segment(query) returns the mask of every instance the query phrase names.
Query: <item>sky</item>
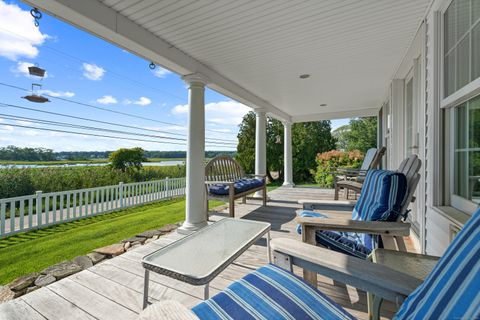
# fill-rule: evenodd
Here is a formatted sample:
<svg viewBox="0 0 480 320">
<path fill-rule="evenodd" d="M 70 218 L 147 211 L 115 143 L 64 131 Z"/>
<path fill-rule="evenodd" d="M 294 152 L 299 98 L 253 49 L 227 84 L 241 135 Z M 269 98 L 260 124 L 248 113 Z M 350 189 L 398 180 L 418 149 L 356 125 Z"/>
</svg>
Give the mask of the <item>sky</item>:
<svg viewBox="0 0 480 320">
<path fill-rule="evenodd" d="M 186 150 L 185 142 L 181 140 L 160 140 L 153 136 L 167 136 L 185 139 L 187 118 L 188 91 L 185 84 L 178 75 L 158 66 L 153 71 L 149 67 L 149 62 L 107 42 L 45 14 L 40 20 L 38 29 L 29 12 L 31 8 L 17 1 L 0 1 L 0 83 L 31 90 L 33 82 L 41 84 L 40 93 L 51 96 L 51 102 L 39 104 L 20 98 L 30 93 L 16 88 L 0 85 L 0 147 L 10 145 L 48 148 L 57 151 L 100 151 L 139 146 L 147 150 Z M 206 93 L 206 122 L 207 150 L 235 150 L 239 125 L 244 115 L 252 109 L 244 105 L 207 88 Z M 120 131 L 126 131 L 144 134 L 135 136 L 103 131 L 88 131 L 84 129 L 53 126 L 45 123 L 33 123 L 32 119 L 53 121 Z M 45 131 L 38 128 L 47 128 L 66 131 L 89 132 L 94 134 L 127 137 L 150 141 L 136 141 Z M 37 65 L 47 71 L 43 79 L 34 79 L 27 73 L 30 65 Z M 39 112 L 35 110 L 51 112 L 123 125 L 122 127 Z M 348 119 L 332 120 L 332 129 L 348 123 Z M 98 107 L 117 112 L 113 113 L 98 109 Z M 34 110 L 22 109 L 17 107 L 26 107 Z M 17 117 L 8 119 L 8 115 Z"/>
</svg>

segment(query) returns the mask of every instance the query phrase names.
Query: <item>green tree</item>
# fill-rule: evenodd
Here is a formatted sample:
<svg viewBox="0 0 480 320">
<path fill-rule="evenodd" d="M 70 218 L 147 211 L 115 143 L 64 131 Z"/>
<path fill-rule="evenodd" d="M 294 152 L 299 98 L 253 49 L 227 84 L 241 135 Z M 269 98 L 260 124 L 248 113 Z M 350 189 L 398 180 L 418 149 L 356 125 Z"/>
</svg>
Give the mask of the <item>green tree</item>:
<svg viewBox="0 0 480 320">
<path fill-rule="evenodd" d="M 335 140 L 331 134 L 331 130 L 330 121 L 316 121 L 318 122 L 297 123 L 292 126 L 292 145 L 293 167 L 294 181 L 299 182 L 313 180 L 311 170 L 317 166 L 315 161 L 317 153 L 324 152 L 335 148 Z M 273 180 L 272 172 L 278 172 L 278 180 L 283 180 L 283 152 L 284 148 L 283 133 L 283 124 L 278 120 L 269 117 L 267 120 L 266 131 L 267 147 L 267 174 L 270 180 Z M 255 151 L 255 126 L 256 118 L 254 112 L 250 112 L 243 117 L 238 136 L 238 142 L 236 159 L 248 173 L 254 173 Z"/>
<path fill-rule="evenodd" d="M 109 159 L 112 168 L 120 170 L 124 172 L 133 169 L 139 170 L 142 166 L 142 162 L 147 160 L 144 155 L 144 151 L 141 147 L 131 148 L 132 149 L 124 148 L 119 149 L 113 152 L 109 155 Z"/>
<path fill-rule="evenodd" d="M 359 150 L 364 154 L 369 148 L 373 148 L 377 147 L 377 117 L 366 117 L 364 118 L 357 118 L 350 120 L 349 124 L 350 130 L 345 132 L 346 148 L 347 151 Z"/>
</svg>

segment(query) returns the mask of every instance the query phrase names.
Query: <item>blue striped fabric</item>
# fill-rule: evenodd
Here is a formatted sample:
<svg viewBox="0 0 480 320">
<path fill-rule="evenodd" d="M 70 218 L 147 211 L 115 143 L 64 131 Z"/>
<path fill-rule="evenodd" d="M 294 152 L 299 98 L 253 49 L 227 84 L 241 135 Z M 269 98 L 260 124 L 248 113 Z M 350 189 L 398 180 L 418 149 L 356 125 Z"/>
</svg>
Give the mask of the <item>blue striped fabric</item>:
<svg viewBox="0 0 480 320">
<path fill-rule="evenodd" d="M 267 320 L 275 319 L 355 319 L 334 302 L 316 289 L 307 284 L 304 280 L 289 272 L 274 265 L 266 265 L 249 274 L 213 297 L 195 306 L 192 310 L 201 320 L 236 319 L 263 319 Z"/>
<path fill-rule="evenodd" d="M 479 208 L 450 245 L 445 253 L 425 280 L 405 301 L 396 315 L 395 319 L 480 319 L 480 210 Z"/>
<path fill-rule="evenodd" d="M 375 221 L 397 221 L 399 217 L 399 212 L 407 194 L 407 183 L 405 175 L 402 173 L 384 170 L 369 170 L 367 174 L 362 188 L 362 192 L 352 213 L 352 220 Z M 324 231 L 320 230 L 316 232 L 316 239 L 317 243 L 338 252 L 345 253 L 360 258 L 365 259 L 377 245 L 378 240 L 376 236 L 353 232 Z M 299 216 L 306 217 L 311 217 L 328 218 L 328 215 L 323 214 L 310 211 L 302 211 Z M 297 232 L 301 234 L 301 226 L 297 226 Z"/>
</svg>

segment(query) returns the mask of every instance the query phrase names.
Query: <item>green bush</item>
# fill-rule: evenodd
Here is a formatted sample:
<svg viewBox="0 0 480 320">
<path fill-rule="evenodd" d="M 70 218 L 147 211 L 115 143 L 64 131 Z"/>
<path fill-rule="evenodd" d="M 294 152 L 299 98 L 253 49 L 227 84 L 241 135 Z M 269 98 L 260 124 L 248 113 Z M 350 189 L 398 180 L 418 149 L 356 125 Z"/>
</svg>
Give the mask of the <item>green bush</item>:
<svg viewBox="0 0 480 320">
<path fill-rule="evenodd" d="M 181 177 L 185 177 L 185 165 L 178 165 L 176 166 L 153 166 L 145 167 L 137 171 L 130 170 L 125 172 L 113 169 L 108 166 L 63 167 L 33 168 L 10 168 L 0 169 L 0 198 L 6 198 L 33 194 L 35 191 L 40 190 L 44 192 L 55 192 L 104 186 L 117 184 L 120 182 L 128 183 L 163 179 L 167 177 L 174 178 Z"/>
<path fill-rule="evenodd" d="M 334 175 L 330 174 L 337 168 L 358 168 L 362 165 L 363 156 L 361 152 L 357 150 L 347 152 L 341 151 L 334 150 L 318 154 L 316 160 L 317 166 L 316 171 L 312 171 L 315 177 L 315 181 L 322 187 L 328 188 L 332 188 L 334 185 Z"/>
</svg>

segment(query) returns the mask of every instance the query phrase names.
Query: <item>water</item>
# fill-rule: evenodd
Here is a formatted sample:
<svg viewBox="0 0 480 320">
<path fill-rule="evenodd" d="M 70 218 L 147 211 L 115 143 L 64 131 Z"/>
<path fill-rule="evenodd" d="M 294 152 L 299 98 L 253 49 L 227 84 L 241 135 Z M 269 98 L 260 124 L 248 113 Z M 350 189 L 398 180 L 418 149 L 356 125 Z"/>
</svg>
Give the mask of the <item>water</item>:
<svg viewBox="0 0 480 320">
<path fill-rule="evenodd" d="M 28 164 L 24 164 L 6 165 L 4 164 L 0 165 L 0 169 L 3 168 L 33 168 L 56 167 L 72 167 L 95 166 L 104 166 L 109 164 L 107 163 L 76 163 L 74 164 L 60 164 L 46 165 Z M 141 164 L 144 166 L 172 166 L 181 165 L 185 162 L 181 160 L 165 160 L 167 161 L 153 162 L 145 162 Z"/>
</svg>

